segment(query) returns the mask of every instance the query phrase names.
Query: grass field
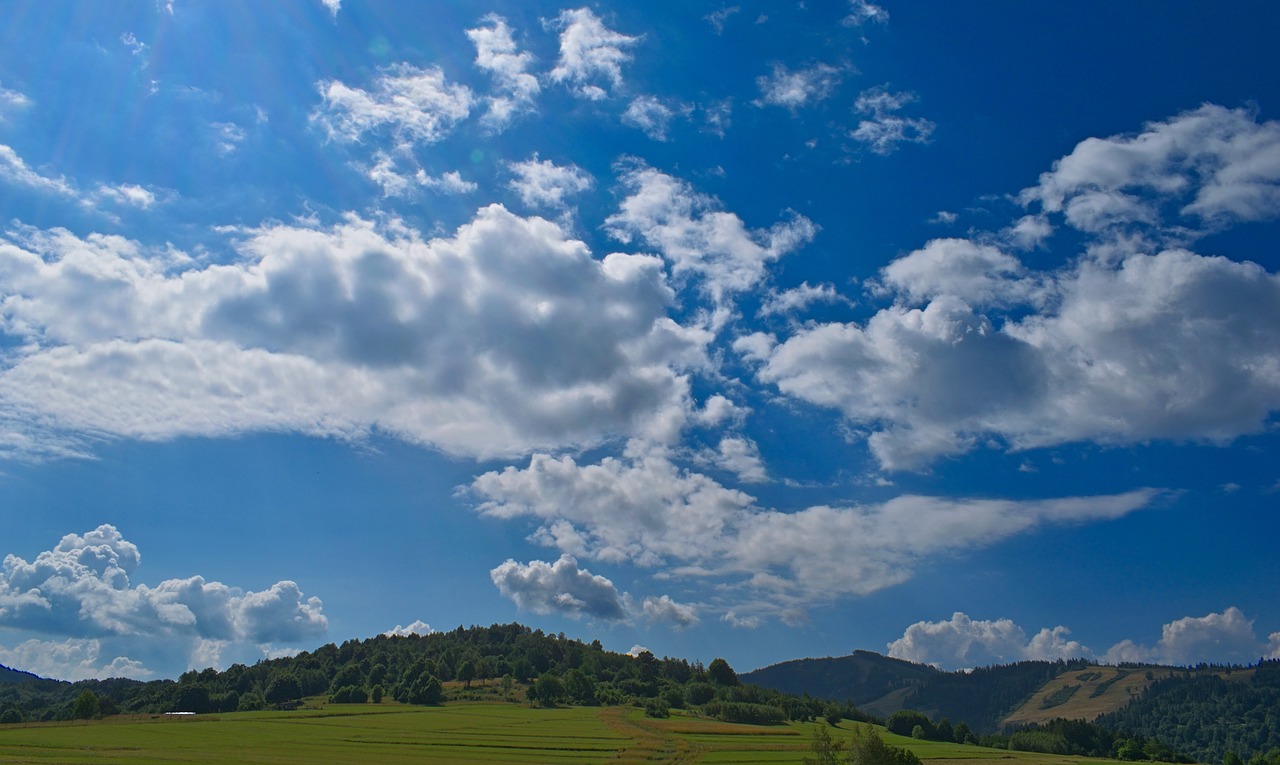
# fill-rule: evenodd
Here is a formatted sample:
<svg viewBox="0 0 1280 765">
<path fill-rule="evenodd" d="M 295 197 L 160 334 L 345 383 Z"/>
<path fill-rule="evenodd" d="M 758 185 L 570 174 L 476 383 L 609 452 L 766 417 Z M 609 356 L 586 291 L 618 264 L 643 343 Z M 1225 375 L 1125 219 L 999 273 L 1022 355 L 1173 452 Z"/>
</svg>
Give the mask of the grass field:
<svg viewBox="0 0 1280 765">
<path fill-rule="evenodd" d="M 124 765 L 235 763 L 239 765 L 313 765 L 319 763 L 440 763 L 537 763 L 570 765 L 650 763 L 788 763 L 799 765 L 809 753 L 814 724 L 775 726 L 736 725 L 677 715 L 665 720 L 647 719 L 640 710 L 620 707 L 534 708 L 519 704 L 461 703 L 432 708 L 391 705 L 330 705 L 290 712 L 257 712 L 178 718 L 153 717 L 111 718 L 103 721 L 0 726 L 0 763 Z M 888 742 L 909 748 L 932 765 L 979 765 L 987 761 L 1007 765 L 1068 765 L 1106 761 L 1030 754 L 907 739 L 885 734 Z M 853 724 L 845 721 L 840 729 L 847 737 Z"/>
</svg>

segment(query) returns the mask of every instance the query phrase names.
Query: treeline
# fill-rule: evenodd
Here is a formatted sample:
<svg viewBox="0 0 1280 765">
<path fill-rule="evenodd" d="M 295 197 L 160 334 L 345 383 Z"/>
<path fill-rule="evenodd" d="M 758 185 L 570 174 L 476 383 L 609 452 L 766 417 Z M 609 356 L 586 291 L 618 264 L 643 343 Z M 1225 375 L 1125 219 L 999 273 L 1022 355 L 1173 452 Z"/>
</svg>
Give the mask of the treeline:
<svg viewBox="0 0 1280 765">
<path fill-rule="evenodd" d="M 1218 667 L 1225 675 L 1190 673 L 1158 681 L 1122 709 L 1099 718 L 1098 722 L 1110 728 L 1158 738 L 1201 761 L 1238 765 L 1243 762 L 1253 765 L 1280 765 L 1280 660 L 1263 660 L 1252 669 L 1252 675 L 1248 680 L 1230 677 L 1237 667 Z"/>
<path fill-rule="evenodd" d="M 336 703 L 366 703 L 391 698 L 406 704 L 438 704 L 451 697 L 466 698 L 475 682 L 498 688 L 508 697 L 519 693 L 531 704 L 640 705 L 652 716 L 666 716 L 671 708 L 694 708 L 706 715 L 731 722 L 772 723 L 819 718 L 869 720 L 850 703 L 826 702 L 742 683 L 727 662 L 718 658 L 708 665 L 643 653 L 636 656 L 605 651 L 598 641 L 586 643 L 517 624 L 464 628 L 422 636 L 384 636 L 329 645 L 291 657 L 185 673 L 176 681 L 142 682 L 122 679 L 73 683 L 44 680 L 0 684 L 0 718 L 9 722 L 61 720 L 125 713 L 152 714 L 173 711 L 205 713 L 295 708 L 306 697 L 323 696 Z"/>
<path fill-rule="evenodd" d="M 1002 718 L 1026 700 L 1030 695 L 1063 672 L 1077 670 L 1090 666 L 1088 662 L 1079 659 L 1067 661 L 1024 661 L 1013 664 L 982 667 L 966 672 L 937 673 L 916 687 L 904 704 L 910 708 L 929 712 L 934 719 L 966 720 L 979 734 L 995 734 Z"/>
<path fill-rule="evenodd" d="M 885 726 L 890 732 L 919 739 L 977 745 L 993 748 L 1064 755 L 1110 758 L 1131 761 L 1152 761 L 1172 763 L 1190 763 L 1194 761 L 1158 740 L 1137 734 L 1119 733 L 1087 721 L 1058 719 L 1042 725 L 1032 725 L 1010 733 L 976 734 L 962 721 L 953 726 L 945 716 L 936 722 L 925 714 L 912 710 L 900 710 L 889 717 Z"/>
</svg>

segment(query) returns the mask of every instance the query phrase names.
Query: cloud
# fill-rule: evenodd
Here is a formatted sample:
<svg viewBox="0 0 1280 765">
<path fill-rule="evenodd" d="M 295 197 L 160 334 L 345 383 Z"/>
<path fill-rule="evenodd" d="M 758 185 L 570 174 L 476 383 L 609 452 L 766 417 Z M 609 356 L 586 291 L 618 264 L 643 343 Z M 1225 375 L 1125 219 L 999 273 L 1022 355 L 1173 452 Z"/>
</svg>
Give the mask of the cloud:
<svg viewBox="0 0 1280 765">
<path fill-rule="evenodd" d="M 1273 647 L 1261 643 L 1255 634 L 1253 620 L 1249 619 L 1237 607 L 1229 607 L 1220 613 L 1211 613 L 1201 617 L 1184 617 L 1163 625 L 1161 639 L 1153 646 L 1144 646 L 1127 639 L 1115 645 L 1104 656 L 1105 660 L 1112 663 L 1137 662 L 1184 666 L 1205 662 L 1224 663 L 1254 661 Z"/>
<path fill-rule="evenodd" d="M 63 680 L 72 682 L 91 679 L 125 677 L 137 680 L 151 680 L 154 674 L 141 663 L 124 656 L 118 656 L 109 661 L 104 661 L 102 641 L 94 639 L 69 639 L 62 641 L 47 641 L 29 639 L 11 648 L 0 646 L 0 664 L 32 673 L 44 678 Z"/>
<path fill-rule="evenodd" d="M 722 438 L 716 451 L 707 455 L 707 461 L 724 470 L 734 473 L 742 483 L 763 483 L 769 480 L 767 470 L 762 460 L 757 444 L 752 440 L 738 436 L 727 436 Z"/>
<path fill-rule="evenodd" d="M 548 28 L 560 29 L 560 54 L 556 64 L 548 75 L 553 82 L 567 84 L 576 96 L 593 100 L 605 99 L 610 92 L 596 83 L 604 81 L 613 91 L 622 86 L 621 65 L 631 60 L 632 56 L 626 49 L 638 43 L 641 38 L 624 35 L 608 28 L 589 8 L 584 7 L 574 10 L 563 10 L 556 19 L 544 22 Z"/>
<path fill-rule="evenodd" d="M 1022 628 L 1007 618 L 991 621 L 971 619 L 967 614 L 956 612 L 950 620 L 935 622 L 921 621 L 909 626 L 901 637 L 888 645 L 888 655 L 895 658 L 932 665 L 949 670 L 1028 660 L 1051 660 L 1075 658 L 1091 658 L 1091 652 L 1076 641 L 1067 640 L 1070 630 L 1061 626 L 1043 629 L 1029 640 Z"/>
<path fill-rule="evenodd" d="M 488 110 L 481 121 L 492 129 L 500 131 L 519 115 L 533 111 L 541 86 L 536 76 L 529 72 L 535 58 L 529 51 L 519 51 L 511 30 L 504 17 L 491 13 L 482 19 L 488 25 L 466 30 L 466 34 L 476 47 L 476 66 L 492 75 L 499 95 L 487 97 Z"/>
<path fill-rule="evenodd" d="M 666 141 L 668 137 L 667 132 L 673 119 L 677 116 L 678 112 L 656 97 L 643 94 L 632 101 L 622 116 L 622 122 L 627 125 L 638 128 L 651 139 L 657 141 Z"/>
<path fill-rule="evenodd" d="M 432 144 L 444 139 L 457 123 L 468 117 L 476 98 L 466 85 L 448 83 L 439 67 L 420 69 L 402 62 L 383 69 L 375 81 L 373 91 L 367 91 L 333 80 L 317 83 L 323 102 L 312 114 L 313 121 L 321 127 L 330 139 L 342 142 L 356 142 L 366 133 L 387 130 L 397 142 Z"/>
<path fill-rule="evenodd" d="M 1023 204 L 1038 203 L 1045 212 L 1063 214 L 1070 226 L 1094 233 L 1138 223 L 1166 225 L 1178 236 L 1187 234 L 1181 227 L 1198 222 L 1215 228 L 1235 222 L 1272 219 L 1280 212 L 1280 121 L 1259 123 L 1249 111 L 1209 104 L 1161 122 L 1148 123 L 1140 134 L 1087 139 L 1040 177 L 1037 185 L 1021 191 Z M 1163 223 L 1170 216 L 1176 223 Z"/>
<path fill-rule="evenodd" d="M 813 286 L 806 281 L 797 287 L 768 294 L 758 310 L 757 315 L 763 317 L 789 314 L 802 311 L 815 303 L 850 303 L 850 301 L 839 294 L 831 284 Z"/>
<path fill-rule="evenodd" d="M 3 122 L 12 113 L 26 109 L 31 105 L 32 101 L 23 93 L 5 88 L 0 85 L 0 122 Z"/>
<path fill-rule="evenodd" d="M 732 16 L 741 10 L 740 6 L 728 6 L 723 7 L 704 16 L 703 19 L 709 22 L 717 35 L 723 34 L 725 22 Z"/>
<path fill-rule="evenodd" d="M 775 63 L 770 74 L 757 77 L 757 84 L 762 95 L 755 103 L 759 106 L 769 105 L 785 107 L 793 113 L 804 107 L 827 98 L 833 93 L 841 78 L 842 72 L 839 68 L 823 63 L 818 63 L 808 68 L 792 71 L 783 65 Z"/>
<path fill-rule="evenodd" d="M 567 198 L 593 188 L 594 180 L 591 175 L 575 164 L 558 165 L 549 160 L 539 160 L 535 154 L 527 161 L 508 163 L 507 169 L 514 175 L 508 186 L 519 195 L 522 202 L 529 207 L 563 209 L 568 205 Z"/>
<path fill-rule="evenodd" d="M 868 116 L 849 134 L 852 138 L 867 145 L 872 152 L 881 155 L 887 155 L 897 150 L 902 143 L 928 143 L 936 126 L 928 119 L 900 117 L 897 113 L 906 104 L 916 100 L 914 93 L 891 93 L 884 85 L 864 91 L 858 96 L 854 107 L 856 112 Z"/>
<path fill-rule="evenodd" d="M 620 180 L 629 195 L 620 203 L 620 210 L 605 221 L 609 233 L 626 244 L 638 238 L 658 250 L 671 265 L 675 277 L 696 277 L 705 291 L 719 307 L 723 308 L 726 297 L 751 288 L 764 278 L 767 264 L 807 244 L 817 234 L 818 226 L 798 213 L 766 230 L 749 230 L 736 214 L 720 210 L 718 201 L 697 192 L 685 182 L 640 163 L 623 168 Z"/>
<path fill-rule="evenodd" d="M 850 0 L 850 13 L 841 21 L 844 25 L 857 27 L 869 22 L 884 24 L 889 20 L 889 13 L 881 7 L 864 0 Z"/>
<path fill-rule="evenodd" d="M 657 598 L 646 597 L 642 604 L 642 614 L 648 622 L 656 624 L 662 623 L 669 624 L 678 629 L 694 626 L 700 622 L 696 607 L 674 601 L 667 595 L 663 595 Z"/>
<path fill-rule="evenodd" d="M 522 564 L 509 560 L 491 571 L 491 578 L 502 594 L 515 602 L 518 607 L 542 614 L 559 613 L 574 616 L 585 616 L 614 621 L 625 619 L 626 609 L 620 594 L 609 579 L 578 568 L 576 559 L 566 554 L 553 564 L 539 561 Z"/>
<path fill-rule="evenodd" d="M 14 241 L 0 243 L 0 275 L 10 296 L 0 307 L 3 332 L 21 343 L 0 372 L 0 403 L 25 426 L 26 440 L 81 434 L 162 440 L 185 435 L 223 436 L 252 431 L 287 431 L 358 439 L 375 431 L 456 454 L 496 456 L 594 442 L 623 434 L 669 439 L 682 427 L 689 408 L 686 371 L 706 365 L 707 333 L 679 326 L 666 315 L 673 298 L 660 261 L 653 256 L 613 254 L 598 260 L 553 222 L 516 216 L 497 205 L 483 208 L 453 235 L 426 241 L 393 221 L 381 228 L 355 217 L 328 229 L 278 225 L 243 232 L 238 263 L 200 266 L 168 250 L 154 251 L 119 237 L 21 229 Z"/>
<path fill-rule="evenodd" d="M 1276 654 L 1276 648 L 1280 646 L 1280 633 L 1271 635 L 1265 644 L 1254 633 L 1254 623 L 1237 608 L 1230 607 L 1221 612 L 1199 617 L 1185 617 L 1163 625 L 1162 638 L 1153 646 L 1144 646 L 1127 639 L 1113 646 L 1101 656 L 1068 637 L 1072 632 L 1065 627 L 1043 628 L 1029 639 L 1021 626 L 1006 618 L 991 621 L 974 620 L 962 612 L 956 612 L 949 620 L 934 622 L 921 621 L 909 626 L 902 637 L 888 644 L 888 656 L 931 665 L 950 670 L 1025 660 L 1049 660 L 1083 658 L 1111 663 L 1150 663 L 1173 666 L 1191 666 L 1201 663 L 1245 663 Z"/>
<path fill-rule="evenodd" d="M 535 454 L 526 468 L 509 467 L 478 476 L 466 490 L 480 514 L 507 519 L 529 518 L 539 525 L 529 539 L 576 557 L 661 570 L 661 577 L 720 583 L 737 599 L 720 605 L 742 616 L 780 613 L 844 597 L 870 594 L 913 578 L 917 563 L 939 555 L 958 554 L 1048 525 L 1092 522 L 1117 518 L 1152 504 L 1161 493 L 1145 489 L 1118 495 L 1035 501 L 974 500 L 903 496 L 878 505 L 816 506 L 793 512 L 762 509 L 750 495 L 724 486 L 708 476 L 679 467 L 666 450 L 633 442 L 622 459 L 606 458 L 595 464 L 580 464 L 572 458 Z"/>
<path fill-rule="evenodd" d="M 320 1 L 330 13 L 332 18 L 336 20 L 338 14 L 340 10 L 342 0 L 320 0 Z"/>
<path fill-rule="evenodd" d="M 42 175 L 29 167 L 21 157 L 9 146 L 0 144 L 0 177 L 10 183 L 46 192 L 50 192 L 67 196 L 78 196 L 78 193 L 72 185 L 62 177 L 56 178 Z"/>
<path fill-rule="evenodd" d="M 1262 429 L 1280 402 L 1280 278 L 1254 263 L 1204 256 L 1180 247 L 1155 248 L 1142 238 L 1107 230 L 1082 253 L 1057 270 L 1034 271 L 997 244 L 1001 237 L 935 240 L 883 268 L 873 290 L 895 300 L 863 323 L 817 323 L 798 328 L 783 340 L 762 333 L 741 338 L 734 345 L 745 358 L 760 363 L 757 378 L 800 400 L 837 409 L 857 432 L 865 433 L 873 453 L 885 469 L 921 470 L 938 458 L 965 453 L 980 443 L 997 442 L 1014 451 L 1082 441 L 1121 445 L 1158 439 L 1224 442 Z M 1185 198 L 1206 199 L 1185 177 L 1151 172 L 1145 163 L 1121 162 L 1119 169 L 1093 161 L 1091 176 L 1075 161 L 1062 160 L 1034 192 L 1046 207 L 1070 219 L 1071 189 L 1110 182 L 1113 191 L 1140 182 L 1146 187 L 1179 188 Z M 1166 124 L 1225 120 L 1233 124 L 1232 136 L 1247 132 L 1240 113 L 1208 108 Z M 1036 217 L 1022 245 L 1043 239 L 1045 221 Z M 1272 125 L 1256 126 L 1250 147 L 1268 141 Z M 1226 184 L 1218 172 L 1201 176 L 1219 187 Z M 1235 214 L 1257 216 L 1262 210 L 1253 204 Z M 1195 154 L 1195 147 L 1183 142 L 1182 151 Z M 1134 177 L 1120 180 L 1125 167 Z"/>
<path fill-rule="evenodd" d="M 72 662 L 64 657 L 58 662 L 94 672 L 107 671 L 88 666 L 98 660 L 95 640 L 126 637 L 145 651 L 148 644 L 175 642 L 195 647 L 203 641 L 222 641 L 256 645 L 288 644 L 321 637 L 328 629 L 319 598 L 306 598 L 294 582 L 281 580 L 263 592 L 245 591 L 199 577 L 166 580 L 153 587 L 130 581 L 142 559 L 137 546 L 125 539 L 115 527 L 105 524 L 83 535 L 67 534 L 54 549 L 39 553 L 31 562 L 9 553 L 0 568 L 0 627 L 74 639 L 61 645 L 83 657 Z M 111 666 L 142 670 L 119 657 Z"/>
<path fill-rule="evenodd" d="M 214 129 L 217 152 L 224 156 L 234 153 L 247 138 L 247 133 L 244 128 L 237 124 L 229 122 L 215 122 L 210 125 Z"/>
<path fill-rule="evenodd" d="M 399 625 L 383 634 L 388 637 L 400 636 L 404 637 L 414 635 L 428 635 L 436 632 L 430 625 L 420 620 L 417 620 L 404 627 Z"/>
</svg>

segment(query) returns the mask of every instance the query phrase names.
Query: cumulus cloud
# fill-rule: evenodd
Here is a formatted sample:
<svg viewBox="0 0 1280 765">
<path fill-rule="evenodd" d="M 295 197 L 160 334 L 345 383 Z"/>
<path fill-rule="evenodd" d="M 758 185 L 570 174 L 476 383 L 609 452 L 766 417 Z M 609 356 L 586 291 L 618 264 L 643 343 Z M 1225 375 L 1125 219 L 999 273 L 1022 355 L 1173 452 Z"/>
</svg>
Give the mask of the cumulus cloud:
<svg viewBox="0 0 1280 765">
<path fill-rule="evenodd" d="M 458 455 L 518 454 L 535 448 L 593 443 L 618 434 L 671 438 L 682 426 L 689 409 L 686 370 L 706 365 L 707 334 L 679 326 L 666 315 L 673 298 L 660 261 L 653 256 L 612 254 L 599 261 L 553 222 L 518 217 L 495 205 L 482 209 L 452 236 L 426 241 L 393 221 L 382 228 L 354 217 L 329 229 L 279 225 L 243 232 L 239 263 L 205 266 L 117 237 L 22 230 L 15 241 L 0 243 L 0 277 L 9 293 L 0 310 L 4 334 L 25 343 L 0 371 L 0 402 L 38 432 L 158 439 L 189 435 L 219 436 L 262 429 L 357 439 L 375 429 L 414 443 L 429 444 Z"/>
<path fill-rule="evenodd" d="M 31 100 L 23 93 L 5 88 L 0 85 L 0 122 L 3 122 L 9 114 L 25 109 L 31 105 Z"/>
<path fill-rule="evenodd" d="M 1007 618 L 992 621 L 971 619 L 966 613 L 956 612 L 949 620 L 934 622 L 921 621 L 909 626 L 902 637 L 888 644 L 888 655 L 895 658 L 937 666 L 949 670 L 1025 660 L 1051 660 L 1075 658 L 1091 658 L 1091 652 L 1079 643 L 1068 639 L 1069 630 L 1061 626 L 1043 629 L 1029 640 L 1022 628 Z"/>
<path fill-rule="evenodd" d="M 836 409 L 867 438 L 874 455 L 886 469 L 922 469 L 940 457 L 960 454 L 993 439 L 1017 450 L 1074 442 L 1131 443 L 1155 439 L 1222 441 L 1260 430 L 1280 402 L 1280 278 L 1253 263 L 1201 255 L 1181 247 L 1153 248 L 1141 238 L 1103 233 L 1102 238 L 1057 271 L 1033 271 L 991 239 L 938 239 L 884 267 L 872 290 L 895 300 L 863 323 L 825 323 L 803 326 L 783 340 L 762 333 L 738 339 L 736 349 L 759 364 L 758 378 L 797 398 Z M 1149 162 L 1089 163 L 1090 176 L 1075 158 L 1101 151 L 1090 140 L 1043 178 L 1032 196 L 1070 220 L 1071 189 L 1126 188 L 1130 182 L 1153 188 L 1177 188 L 1194 202 L 1183 210 L 1209 210 L 1211 199 L 1240 198 L 1242 192 L 1225 195 L 1187 188 L 1190 176 L 1150 172 Z M 1255 143 L 1266 143 L 1273 125 L 1245 129 L 1242 114 L 1208 107 L 1160 127 L 1190 120 L 1202 129 L 1178 131 L 1200 136 L 1205 122 L 1228 121 L 1234 135 L 1249 133 Z M 1252 205 L 1214 208 L 1214 226 L 1230 208 L 1239 217 L 1261 217 L 1262 208 Z M 1023 245 L 1042 240 L 1046 222 L 1038 217 L 1027 223 Z M 1209 182 L 1224 188 L 1228 182 L 1215 172 Z M 1251 178 L 1264 176 L 1255 157 Z M 1195 148 L 1184 142 L 1179 157 Z"/>
<path fill-rule="evenodd" d="M 610 620 L 620 620 L 626 617 L 626 609 L 621 595 L 608 578 L 592 574 L 585 569 L 580 569 L 572 556 L 564 554 L 554 564 L 537 560 L 523 565 L 510 559 L 491 571 L 491 578 L 502 594 L 512 599 L 519 607 L 541 614 L 557 612 L 575 616 L 586 616 Z"/>
<path fill-rule="evenodd" d="M 644 618 L 651 623 L 669 624 L 679 629 L 697 625 L 700 620 L 697 612 L 697 608 L 691 605 L 678 603 L 665 594 L 657 598 L 648 597 L 644 599 L 641 609 Z"/>
<path fill-rule="evenodd" d="M 508 163 L 507 168 L 513 176 L 508 186 L 519 195 L 522 202 L 529 207 L 563 209 L 568 206 L 568 198 L 593 188 L 594 180 L 590 174 L 575 164 L 558 165 L 549 160 L 539 160 L 535 154 L 527 161 Z"/>
<path fill-rule="evenodd" d="M 626 244 L 638 239 L 657 249 L 670 264 L 675 277 L 695 277 L 718 307 L 724 307 L 726 297 L 750 289 L 764 278 L 767 265 L 806 244 L 816 235 L 817 225 L 798 213 L 766 230 L 750 230 L 736 214 L 719 209 L 717 200 L 697 192 L 688 183 L 643 164 L 624 167 L 620 180 L 629 195 L 621 202 L 619 212 L 607 218 L 606 227 L 613 236 Z"/>
<path fill-rule="evenodd" d="M 149 680 L 155 674 L 140 662 L 124 656 L 117 656 L 107 662 L 103 654 L 102 641 L 95 639 L 81 639 L 69 638 L 63 641 L 44 641 L 36 639 L 29 639 L 11 648 L 0 646 L 0 665 L 16 668 L 47 678 L 74 682 L 82 680 L 123 677 L 139 680 Z"/>
<path fill-rule="evenodd" d="M 320 637 L 328 630 L 320 599 L 305 597 L 295 582 L 282 581 L 261 592 L 246 591 L 199 577 L 166 580 L 153 587 L 130 580 L 142 560 L 137 546 L 125 539 L 115 527 L 105 524 L 83 535 L 67 534 L 53 550 L 41 552 L 31 562 L 9 553 L 0 568 L 0 627 L 73 638 L 62 646 L 82 657 L 73 662 L 64 657 L 58 661 L 70 672 L 86 671 L 101 672 L 95 640 L 124 637 L 141 644 L 169 641 L 185 642 L 194 648 L 203 641 L 221 641 L 259 645 L 288 644 Z M 141 667 L 119 657 L 108 665 L 141 673 Z"/>
<path fill-rule="evenodd" d="M 622 34 L 608 28 L 589 8 L 585 7 L 573 10 L 565 10 L 555 19 L 545 22 L 549 28 L 560 30 L 560 54 L 556 64 L 548 75 L 553 82 L 567 84 L 575 95 L 592 100 L 608 98 L 609 91 L 598 83 L 605 82 L 612 91 L 622 86 L 622 65 L 633 58 L 627 49 L 638 43 L 641 38 Z"/>
<path fill-rule="evenodd" d="M 414 635 L 428 635 L 436 632 L 429 625 L 421 620 L 416 620 L 406 626 L 399 625 L 383 634 L 389 637 L 399 636 L 404 637 Z"/>
<path fill-rule="evenodd" d="M 839 507 L 819 506 L 791 512 L 764 509 L 748 494 L 726 487 L 705 475 L 679 467 L 665 450 L 633 442 L 622 459 L 606 458 L 595 464 L 580 464 L 572 458 L 535 454 L 526 468 L 510 467 L 478 476 L 467 489 L 481 514 L 507 519 L 530 518 L 538 525 L 530 539 L 575 557 L 660 569 L 663 576 L 722 582 L 739 599 L 725 605 L 741 618 L 793 611 L 839 597 L 865 595 L 911 579 L 919 561 L 941 554 L 957 554 L 1050 524 L 1081 523 L 1113 519 L 1153 504 L 1160 492 L 1146 489 L 1118 495 L 1035 501 L 972 500 L 903 496 L 882 504 Z"/>
<path fill-rule="evenodd" d="M 976 620 L 959 611 L 948 620 L 933 622 L 921 621 L 909 626 L 902 637 L 888 644 L 888 655 L 949 670 L 1025 660 L 1049 660 L 1083 658 L 1111 663 L 1150 663 L 1174 666 L 1190 666 L 1200 663 L 1248 663 L 1261 657 L 1274 656 L 1280 633 L 1269 636 L 1269 642 L 1263 643 L 1254 633 L 1254 623 L 1237 608 L 1231 606 L 1220 613 L 1177 619 L 1163 626 L 1161 639 L 1153 646 L 1144 646 L 1127 639 L 1116 644 L 1100 656 L 1070 637 L 1071 630 L 1063 626 L 1042 629 L 1028 640 L 1025 630 L 1010 619 Z"/>
<path fill-rule="evenodd" d="M 77 191 L 65 178 L 46 176 L 29 167 L 23 159 L 9 146 L 0 144 L 0 177 L 9 183 L 30 188 L 35 190 L 54 193 L 67 196 L 78 196 Z"/>
<path fill-rule="evenodd" d="M 357 142 L 366 133 L 386 130 L 399 143 L 434 144 L 448 135 L 456 124 L 469 116 L 476 97 L 466 86 L 446 81 L 443 71 L 438 67 L 419 68 L 401 62 L 382 69 L 370 91 L 352 87 L 335 80 L 317 83 L 323 101 L 311 118 L 323 129 L 330 139 L 343 142 Z"/>
<path fill-rule="evenodd" d="M 1110 662 L 1145 662 L 1179 666 L 1207 662 L 1252 662 L 1275 648 L 1275 635 L 1271 636 L 1272 644 L 1262 644 L 1254 633 L 1254 621 L 1247 618 L 1241 610 L 1230 606 L 1221 613 L 1211 613 L 1201 617 L 1184 617 L 1163 625 L 1161 639 L 1153 646 L 1144 646 L 1127 639 L 1112 647 L 1103 657 Z"/>
<path fill-rule="evenodd" d="M 833 93 L 841 78 L 842 72 L 839 68 L 823 63 L 818 63 L 810 67 L 793 71 L 781 64 L 774 63 L 770 74 L 756 77 L 761 96 L 755 103 L 759 106 L 770 105 L 783 107 L 795 113 L 799 109 L 827 98 Z"/>
<path fill-rule="evenodd" d="M 902 117 L 896 113 L 905 105 L 915 100 L 914 93 L 892 93 L 884 85 L 862 92 L 855 102 L 855 111 L 866 116 L 850 134 L 852 138 L 867 145 L 872 152 L 882 155 L 893 153 L 902 143 L 928 143 L 936 125 L 927 119 Z"/>
<path fill-rule="evenodd" d="M 520 51 L 514 39 L 512 30 L 503 17 L 490 13 L 482 19 L 486 25 L 467 30 L 466 34 L 476 47 L 476 66 L 492 75 L 498 95 L 486 96 L 487 110 L 481 121 L 492 129 L 501 130 L 520 115 L 534 110 L 541 86 L 536 76 L 529 71 L 534 62 L 534 55 L 527 51 Z"/>
<path fill-rule="evenodd" d="M 1148 125 L 1137 135 L 1088 138 L 1041 176 L 1037 185 L 1021 191 L 1020 199 L 1026 204 L 1038 204 L 1046 212 L 1061 213 L 1069 224 L 1083 231 L 1097 233 L 1137 223 L 1163 224 L 1177 236 L 1187 235 L 1184 226 L 1198 222 L 1217 228 L 1234 222 L 1272 219 L 1280 213 L 1280 121 L 1259 122 L 1248 111 L 1207 104 L 1196 110 Z"/>
</svg>

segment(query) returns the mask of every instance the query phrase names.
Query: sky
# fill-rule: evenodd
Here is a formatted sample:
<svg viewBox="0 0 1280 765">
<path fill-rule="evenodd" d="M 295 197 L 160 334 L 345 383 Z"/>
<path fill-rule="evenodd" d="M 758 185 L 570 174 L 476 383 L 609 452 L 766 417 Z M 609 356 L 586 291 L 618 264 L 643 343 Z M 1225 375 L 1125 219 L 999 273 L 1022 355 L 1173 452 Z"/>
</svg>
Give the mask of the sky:
<svg viewBox="0 0 1280 765">
<path fill-rule="evenodd" d="M 1280 655 L 1280 461 L 1280 100 L 1279 4 L 1256 2 L 909 3 L 854 0 L 623 3 L 130 0 L 95 3 L 16 1 L 0 38 L 0 664 L 59 678 L 163 678 L 370 636 L 519 621 L 548 632 L 747 670 L 794 658 L 870 650 L 951 669 L 1030 659 L 1246 663 Z"/>
</svg>

